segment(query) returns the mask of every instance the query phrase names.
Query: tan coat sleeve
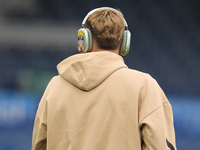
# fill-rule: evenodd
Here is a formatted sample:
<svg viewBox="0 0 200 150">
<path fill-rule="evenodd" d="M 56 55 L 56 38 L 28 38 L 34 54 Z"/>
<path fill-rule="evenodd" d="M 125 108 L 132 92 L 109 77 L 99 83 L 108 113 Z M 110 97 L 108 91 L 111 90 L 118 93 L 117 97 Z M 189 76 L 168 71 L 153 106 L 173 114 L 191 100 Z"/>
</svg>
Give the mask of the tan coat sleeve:
<svg viewBox="0 0 200 150">
<path fill-rule="evenodd" d="M 148 81 L 145 88 L 143 90 L 143 94 L 141 97 L 141 102 L 142 102 L 139 114 L 140 116 L 140 121 L 139 123 L 141 132 L 142 142 L 142 149 L 145 150 L 176 150 L 175 137 L 172 109 L 171 106 L 164 93 L 155 80 L 151 81 Z"/>
<path fill-rule="evenodd" d="M 48 109 L 47 105 L 47 101 L 48 95 L 50 88 L 50 82 L 45 91 L 40 101 L 37 112 L 35 117 L 35 121 L 33 130 L 32 145 L 32 150 L 46 150 L 47 134 L 47 109 Z"/>
</svg>

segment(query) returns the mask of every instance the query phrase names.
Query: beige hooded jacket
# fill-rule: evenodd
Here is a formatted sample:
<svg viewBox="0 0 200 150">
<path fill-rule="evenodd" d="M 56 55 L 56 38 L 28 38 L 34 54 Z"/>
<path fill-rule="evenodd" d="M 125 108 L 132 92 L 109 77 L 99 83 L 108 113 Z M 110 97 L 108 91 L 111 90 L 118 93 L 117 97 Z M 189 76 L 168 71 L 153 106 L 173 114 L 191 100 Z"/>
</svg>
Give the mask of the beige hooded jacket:
<svg viewBox="0 0 200 150">
<path fill-rule="evenodd" d="M 32 150 L 176 150 L 173 117 L 171 106 L 165 95 L 155 80 L 147 74 L 127 68 L 121 56 L 106 51 L 100 52 L 93 52 L 82 54 L 78 54 L 70 57 L 61 62 L 57 67 L 59 74 L 52 79 L 48 85 L 40 102 L 35 119 L 32 144 Z"/>
</svg>

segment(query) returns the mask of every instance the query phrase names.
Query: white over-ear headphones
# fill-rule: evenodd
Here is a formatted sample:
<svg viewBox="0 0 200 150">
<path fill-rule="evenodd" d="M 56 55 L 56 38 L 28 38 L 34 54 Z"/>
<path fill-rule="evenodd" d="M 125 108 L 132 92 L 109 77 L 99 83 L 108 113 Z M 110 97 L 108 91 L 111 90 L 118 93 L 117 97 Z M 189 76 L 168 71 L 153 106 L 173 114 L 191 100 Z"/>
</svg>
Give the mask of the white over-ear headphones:
<svg viewBox="0 0 200 150">
<path fill-rule="evenodd" d="M 90 30 L 88 28 L 80 28 L 78 31 L 77 39 L 78 49 L 79 51 L 84 53 L 86 52 L 90 52 L 92 48 L 92 34 Z M 125 19 L 124 18 L 125 26 L 125 30 L 124 32 L 122 41 L 120 49 L 120 54 L 124 56 L 128 54 L 130 48 L 131 38 L 131 34 L 129 30 L 128 29 L 128 25 Z M 83 27 L 90 15 L 91 15 L 96 11 L 101 9 L 105 9 L 107 8 L 111 9 L 115 11 L 119 11 L 110 7 L 100 7 L 102 8 L 97 8 L 89 12 L 86 16 L 82 22 L 82 27 Z"/>
</svg>

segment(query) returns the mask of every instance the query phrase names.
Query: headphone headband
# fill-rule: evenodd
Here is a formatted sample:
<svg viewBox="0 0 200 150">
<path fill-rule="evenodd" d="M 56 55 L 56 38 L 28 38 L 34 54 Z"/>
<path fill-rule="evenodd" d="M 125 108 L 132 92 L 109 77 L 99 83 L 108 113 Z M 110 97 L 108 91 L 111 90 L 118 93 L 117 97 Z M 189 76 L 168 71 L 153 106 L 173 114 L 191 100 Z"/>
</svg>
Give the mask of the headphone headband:
<svg viewBox="0 0 200 150">
<path fill-rule="evenodd" d="M 105 9 L 110 9 L 114 11 L 119 12 L 119 11 L 113 8 L 109 7 L 100 7 L 102 8 L 97 8 L 92 10 L 87 14 L 82 22 L 82 26 L 85 25 L 86 22 L 90 15 L 91 15 L 98 10 Z M 128 25 L 125 19 L 124 20 L 124 16 L 123 18 L 125 23 L 125 28 L 128 29 Z"/>
</svg>

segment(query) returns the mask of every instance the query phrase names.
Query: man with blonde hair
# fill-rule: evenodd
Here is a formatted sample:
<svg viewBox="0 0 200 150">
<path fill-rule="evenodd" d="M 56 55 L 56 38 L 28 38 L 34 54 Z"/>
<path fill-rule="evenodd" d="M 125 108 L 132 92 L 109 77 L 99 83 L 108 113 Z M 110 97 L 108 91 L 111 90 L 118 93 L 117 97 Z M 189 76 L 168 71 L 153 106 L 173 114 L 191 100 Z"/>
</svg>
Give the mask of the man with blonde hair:
<svg viewBox="0 0 200 150">
<path fill-rule="evenodd" d="M 175 137 L 173 121 L 173 116 L 171 106 L 164 93 L 155 80 L 149 75 L 145 73 L 130 69 L 125 65 L 123 59 L 119 54 L 124 56 L 127 55 L 130 47 L 130 33 L 128 30 L 128 26 L 121 12 L 115 9 L 107 7 L 103 7 L 90 11 L 84 19 L 82 23 L 82 28 L 78 30 L 77 40 L 78 50 L 83 54 L 76 54 L 62 61 L 57 67 L 59 75 L 54 77 L 48 85 L 40 102 L 35 119 L 33 134 L 32 150 L 171 150 L 176 150 Z"/>
</svg>

